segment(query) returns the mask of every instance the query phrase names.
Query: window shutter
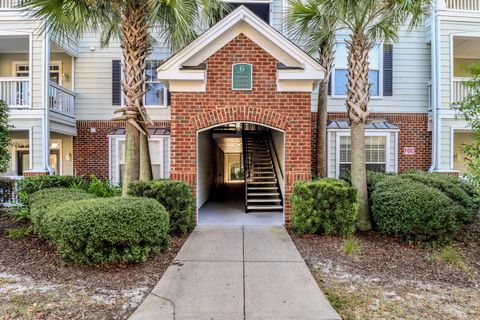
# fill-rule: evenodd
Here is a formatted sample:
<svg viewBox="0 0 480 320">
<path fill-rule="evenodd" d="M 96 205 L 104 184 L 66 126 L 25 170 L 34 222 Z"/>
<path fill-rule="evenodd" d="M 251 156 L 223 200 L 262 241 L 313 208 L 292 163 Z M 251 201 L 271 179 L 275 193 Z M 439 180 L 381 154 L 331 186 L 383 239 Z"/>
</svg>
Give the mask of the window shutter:
<svg viewBox="0 0 480 320">
<path fill-rule="evenodd" d="M 168 89 L 167 92 L 167 106 L 171 106 L 171 93 Z"/>
<path fill-rule="evenodd" d="M 332 90 L 332 77 L 331 73 L 330 73 L 328 85 L 328 96 L 331 96 Z"/>
<path fill-rule="evenodd" d="M 112 105 L 121 105 L 122 90 L 121 89 L 121 60 L 112 60 Z"/>
<path fill-rule="evenodd" d="M 383 60 L 383 95 L 386 96 L 393 96 L 393 46 L 391 45 L 384 45 Z"/>
</svg>

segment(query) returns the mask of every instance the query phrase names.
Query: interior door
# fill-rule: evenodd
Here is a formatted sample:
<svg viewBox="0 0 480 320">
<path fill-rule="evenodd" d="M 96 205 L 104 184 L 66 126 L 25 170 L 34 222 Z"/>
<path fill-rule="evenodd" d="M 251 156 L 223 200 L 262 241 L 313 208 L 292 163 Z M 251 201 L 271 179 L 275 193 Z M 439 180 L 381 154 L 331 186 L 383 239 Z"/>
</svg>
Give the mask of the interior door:
<svg viewBox="0 0 480 320">
<path fill-rule="evenodd" d="M 50 150 L 50 165 L 53 170 L 55 175 L 59 175 L 60 173 L 60 154 L 59 150 Z"/>
</svg>

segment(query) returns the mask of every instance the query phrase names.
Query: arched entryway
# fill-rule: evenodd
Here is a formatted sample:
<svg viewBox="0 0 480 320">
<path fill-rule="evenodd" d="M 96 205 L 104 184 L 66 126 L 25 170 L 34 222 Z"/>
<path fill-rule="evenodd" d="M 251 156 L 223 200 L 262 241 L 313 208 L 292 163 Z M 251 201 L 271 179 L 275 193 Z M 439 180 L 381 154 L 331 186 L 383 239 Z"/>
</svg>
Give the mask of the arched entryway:
<svg viewBox="0 0 480 320">
<path fill-rule="evenodd" d="M 220 124 L 197 130 L 197 153 L 196 192 L 198 219 L 198 224 L 231 225 L 280 225 L 284 223 L 285 185 L 284 179 L 285 171 L 285 134 L 282 130 L 258 123 L 238 121 Z"/>
</svg>

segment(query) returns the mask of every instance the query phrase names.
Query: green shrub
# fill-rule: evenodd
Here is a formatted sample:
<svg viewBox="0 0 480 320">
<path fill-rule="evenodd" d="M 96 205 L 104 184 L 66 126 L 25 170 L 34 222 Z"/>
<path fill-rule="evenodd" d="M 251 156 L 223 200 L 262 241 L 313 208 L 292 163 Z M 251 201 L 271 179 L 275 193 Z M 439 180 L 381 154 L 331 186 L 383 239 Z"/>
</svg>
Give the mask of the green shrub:
<svg viewBox="0 0 480 320">
<path fill-rule="evenodd" d="M 95 198 L 95 196 L 86 192 L 86 191 L 77 189 L 57 188 L 51 188 L 38 191 L 30 195 L 30 217 L 35 233 L 46 238 L 46 229 L 43 223 L 44 216 L 54 208 L 60 206 L 66 202 L 80 200 Z"/>
<path fill-rule="evenodd" d="M 356 190 L 348 185 L 345 181 L 332 179 L 324 179 L 316 181 L 305 181 L 297 182 L 294 186 L 291 198 L 292 204 L 292 212 L 291 223 L 293 228 L 300 233 L 318 233 L 335 234 L 345 236 L 350 236 L 355 232 L 357 216 L 358 205 L 356 201 Z"/>
<path fill-rule="evenodd" d="M 386 177 L 388 177 L 396 174 L 391 173 L 385 173 L 373 171 L 367 171 L 367 185 L 368 193 L 370 194 L 372 193 L 374 189 L 376 184 L 381 181 Z M 339 177 L 339 179 L 346 181 L 350 186 L 351 184 L 351 173 L 349 172 L 343 172 Z"/>
<path fill-rule="evenodd" d="M 44 221 L 50 241 L 55 245 L 61 257 L 66 260 L 82 264 L 98 265 L 117 262 L 126 263 L 144 261 L 153 252 L 161 248 L 166 248 L 168 244 L 169 218 L 164 207 L 155 200 L 135 197 L 112 197 L 83 200 L 65 203 L 56 207 L 45 215 Z"/>
<path fill-rule="evenodd" d="M 182 234 L 191 231 L 195 224 L 195 203 L 192 194 L 192 190 L 190 185 L 182 181 L 162 180 L 153 180 L 155 181 L 141 182 L 134 182 L 130 184 L 129 190 L 129 194 L 133 196 L 153 198 L 160 202 L 164 206 L 168 213 L 170 218 L 170 233 L 178 233 Z"/>
<path fill-rule="evenodd" d="M 104 197 L 102 198 L 109 197 L 117 196 L 121 195 L 118 192 L 118 188 L 116 188 L 111 186 L 109 181 L 107 180 L 102 180 L 95 177 L 97 176 L 91 176 L 91 180 L 90 181 L 87 185 L 85 189 L 90 193 L 95 195 L 98 197 Z"/>
<path fill-rule="evenodd" d="M 51 188 L 69 188 L 73 185 L 83 186 L 84 183 L 81 177 L 75 176 L 46 175 L 44 176 L 39 176 L 27 177 L 18 181 L 19 196 L 20 196 L 22 203 L 28 205 L 30 195 L 40 190 Z"/>
<path fill-rule="evenodd" d="M 475 197 L 466 192 L 464 184 L 467 184 L 458 178 L 440 174 L 416 172 L 418 173 L 410 173 L 401 175 L 402 178 L 410 179 L 438 189 L 454 201 L 460 206 L 457 213 L 457 219 L 462 223 L 471 223 L 475 221 L 480 209 L 479 203 L 476 201 Z"/>
<path fill-rule="evenodd" d="M 417 241 L 446 240 L 452 237 L 459 230 L 459 224 L 457 218 L 457 213 L 460 207 L 442 192 L 439 190 L 419 182 L 397 176 L 390 176 L 377 184 L 371 196 L 371 211 L 373 220 L 376 227 L 381 232 Z"/>
</svg>

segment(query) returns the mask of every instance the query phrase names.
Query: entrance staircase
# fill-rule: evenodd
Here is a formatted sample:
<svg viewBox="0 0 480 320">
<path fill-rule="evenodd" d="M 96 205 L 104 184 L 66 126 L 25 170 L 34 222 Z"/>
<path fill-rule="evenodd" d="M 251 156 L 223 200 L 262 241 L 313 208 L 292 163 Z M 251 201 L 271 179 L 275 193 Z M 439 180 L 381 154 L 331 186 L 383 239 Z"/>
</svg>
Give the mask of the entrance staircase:
<svg viewBox="0 0 480 320">
<path fill-rule="evenodd" d="M 273 156 L 269 141 L 270 137 L 269 132 L 265 130 L 256 130 L 251 128 L 243 130 L 243 150 L 246 190 L 246 212 L 259 211 L 279 211 L 283 210 L 282 196 L 278 178 L 275 168 Z"/>
</svg>

